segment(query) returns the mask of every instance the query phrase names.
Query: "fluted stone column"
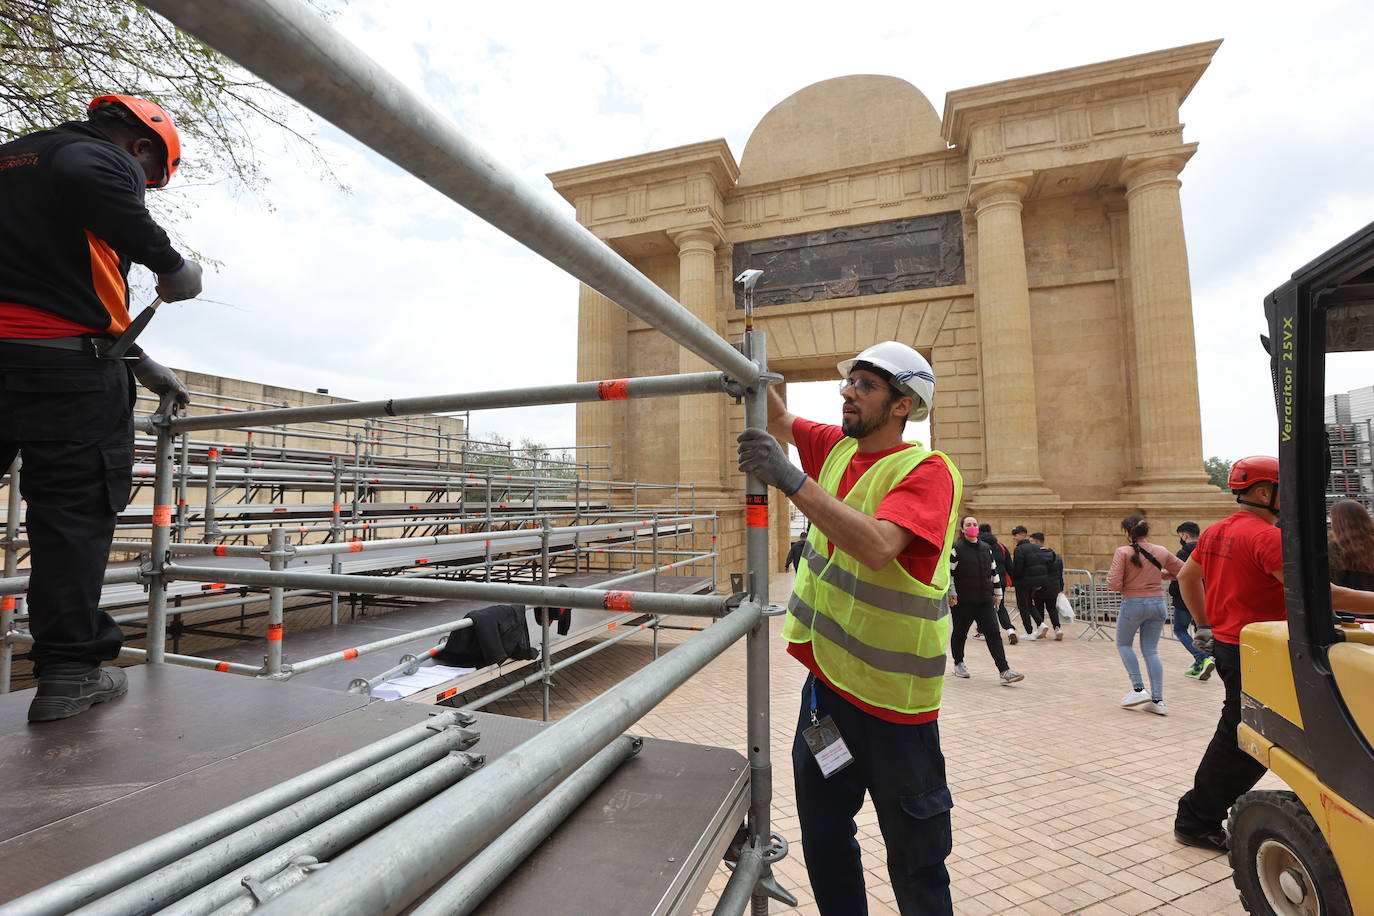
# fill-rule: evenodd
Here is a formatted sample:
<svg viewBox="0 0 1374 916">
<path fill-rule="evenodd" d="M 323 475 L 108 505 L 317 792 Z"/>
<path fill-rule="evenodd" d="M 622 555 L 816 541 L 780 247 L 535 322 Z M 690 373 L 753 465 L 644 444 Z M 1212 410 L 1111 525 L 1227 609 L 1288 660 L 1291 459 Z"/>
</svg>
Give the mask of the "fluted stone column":
<svg viewBox="0 0 1374 916">
<path fill-rule="evenodd" d="M 1130 290 L 1134 331 L 1134 371 L 1139 425 L 1138 464 L 1141 474 L 1123 493 L 1211 490 L 1203 465 L 1196 355 L 1189 274 L 1180 201 L 1178 176 L 1193 149 L 1187 148 L 1177 153 L 1128 157 L 1124 171 L 1130 256 Z"/>
<path fill-rule="evenodd" d="M 722 401 L 719 397 L 691 396 L 678 399 L 679 423 L 679 478 L 682 483 L 696 483 L 699 495 L 712 496 L 721 488 L 720 466 Z M 679 251 L 679 301 L 694 315 L 713 328 L 717 327 L 715 287 L 715 249 L 719 239 L 716 233 L 706 230 L 689 230 L 672 236 Z M 681 373 L 711 371 L 716 367 L 685 349 L 680 349 L 677 371 Z"/>
<path fill-rule="evenodd" d="M 579 287 L 577 381 L 598 381 L 619 376 L 617 354 L 625 349 L 625 326 L 624 312 L 608 299 L 584 284 Z M 604 448 L 585 450 L 589 446 L 602 446 L 618 442 L 616 415 L 625 411 L 625 404 L 605 403 L 581 403 L 576 406 L 576 441 L 579 449 L 577 461 L 604 464 L 607 452 Z M 625 455 L 612 454 L 615 467 L 623 472 Z M 591 475 L 594 479 L 615 479 L 618 475 L 613 471 L 603 478 L 596 472 Z"/>
<path fill-rule="evenodd" d="M 1032 349 L 1028 282 L 1021 217 L 1022 199 L 1028 188 L 1027 180 L 997 180 L 971 190 L 977 228 L 977 282 L 976 305 L 980 346 L 987 473 L 977 498 L 997 500 L 1004 496 L 1042 500 L 1054 498 L 1040 474 L 1036 393 Z"/>
</svg>

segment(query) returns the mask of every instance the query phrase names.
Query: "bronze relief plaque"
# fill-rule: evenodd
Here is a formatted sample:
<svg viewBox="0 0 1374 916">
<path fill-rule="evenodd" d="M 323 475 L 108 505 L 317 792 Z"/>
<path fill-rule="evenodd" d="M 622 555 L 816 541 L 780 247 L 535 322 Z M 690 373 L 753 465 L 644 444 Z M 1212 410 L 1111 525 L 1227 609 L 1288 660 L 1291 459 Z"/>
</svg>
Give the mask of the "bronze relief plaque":
<svg viewBox="0 0 1374 916">
<path fill-rule="evenodd" d="M 747 269 L 761 269 L 765 273 L 754 293 L 756 306 L 816 301 L 963 284 L 965 279 L 961 214 L 956 212 L 861 225 L 738 243 L 733 250 L 733 277 Z M 736 308 L 743 308 L 743 294 L 736 291 Z"/>
</svg>

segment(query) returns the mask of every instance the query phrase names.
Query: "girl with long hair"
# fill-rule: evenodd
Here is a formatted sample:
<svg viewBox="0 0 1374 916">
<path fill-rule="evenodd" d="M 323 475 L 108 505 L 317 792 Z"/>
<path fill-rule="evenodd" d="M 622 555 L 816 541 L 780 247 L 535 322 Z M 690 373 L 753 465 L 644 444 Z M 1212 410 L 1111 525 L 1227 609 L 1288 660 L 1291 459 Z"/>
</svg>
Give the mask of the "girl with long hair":
<svg viewBox="0 0 1374 916">
<path fill-rule="evenodd" d="M 1334 503 L 1330 509 L 1331 531 L 1328 549 L 1330 579 L 1334 584 L 1366 591 L 1374 591 L 1374 521 L 1363 505 L 1352 499 L 1343 499 Z"/>
<path fill-rule="evenodd" d="M 1132 514 L 1122 521 L 1121 528 L 1128 542 L 1114 552 L 1107 582 L 1109 587 L 1123 595 L 1116 627 L 1117 648 L 1133 688 L 1119 703 L 1124 708 L 1142 708 L 1159 715 L 1168 715 L 1163 693 L 1164 677 L 1163 664 L 1158 653 L 1158 644 L 1167 616 L 1164 581 L 1175 577 L 1183 564 L 1170 550 L 1147 540 L 1150 525 L 1142 514 Z M 1133 645 L 1137 632 L 1149 675 L 1150 691 L 1145 690 L 1140 667 Z"/>
</svg>

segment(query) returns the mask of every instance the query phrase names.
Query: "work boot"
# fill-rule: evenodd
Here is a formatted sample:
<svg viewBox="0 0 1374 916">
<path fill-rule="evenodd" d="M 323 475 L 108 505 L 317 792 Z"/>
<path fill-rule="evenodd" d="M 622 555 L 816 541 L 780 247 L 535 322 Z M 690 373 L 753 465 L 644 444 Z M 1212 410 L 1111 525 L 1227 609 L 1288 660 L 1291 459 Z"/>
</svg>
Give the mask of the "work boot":
<svg viewBox="0 0 1374 916">
<path fill-rule="evenodd" d="M 1206 830 L 1199 832 L 1186 832 L 1175 826 L 1174 831 L 1174 837 L 1179 843 L 1216 852 L 1227 852 L 1229 848 L 1229 837 L 1224 829 L 1219 827 L 1214 830 Z"/>
<path fill-rule="evenodd" d="M 38 679 L 37 691 L 28 711 L 28 722 L 42 722 L 59 720 L 79 714 L 95 704 L 122 696 L 127 690 L 127 677 L 119 667 L 106 668 L 79 662 L 54 662 L 46 665 Z"/>
</svg>

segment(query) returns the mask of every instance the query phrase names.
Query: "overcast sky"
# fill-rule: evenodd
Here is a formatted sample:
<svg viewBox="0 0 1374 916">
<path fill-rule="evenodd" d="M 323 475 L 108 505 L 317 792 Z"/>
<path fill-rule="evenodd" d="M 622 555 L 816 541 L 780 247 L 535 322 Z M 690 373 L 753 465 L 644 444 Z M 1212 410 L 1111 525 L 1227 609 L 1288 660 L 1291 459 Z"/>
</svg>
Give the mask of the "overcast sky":
<svg viewBox="0 0 1374 916">
<path fill-rule="evenodd" d="M 513 4 L 350 0 L 334 25 L 452 118 L 473 139 L 555 200 L 545 172 L 723 136 L 738 158 L 752 129 L 772 106 L 810 83 L 852 73 L 890 74 L 913 83 L 941 110 L 947 91 L 1216 38 L 1226 41 L 1183 108 L 1184 138 L 1201 146 L 1181 178 L 1195 308 L 1205 453 L 1232 457 L 1274 451 L 1275 425 L 1266 365 L 1258 345 L 1263 297 L 1300 265 L 1374 219 L 1372 90 L 1374 6 L 1357 2 L 1249 3 L 1155 2 L 1147 5 L 982 3 L 753 4 L 700 2 L 661 8 L 641 3 Z M 177 367 L 365 399 L 554 383 L 575 380 L 576 282 L 328 124 L 318 124 L 318 138 L 352 192 L 343 194 L 297 153 L 272 153 L 266 199 L 220 186 L 193 186 L 196 149 L 187 149 L 177 192 L 194 210 L 178 232 L 223 266 L 204 285 L 211 300 L 163 308 L 144 338 L 152 353 Z M 575 438 L 571 407 L 475 414 L 473 430 L 567 446 Z M 837 399 L 829 390 L 799 411 L 833 421 Z M 1368 366 L 1343 366 L 1339 390 L 1372 383 Z"/>
</svg>

